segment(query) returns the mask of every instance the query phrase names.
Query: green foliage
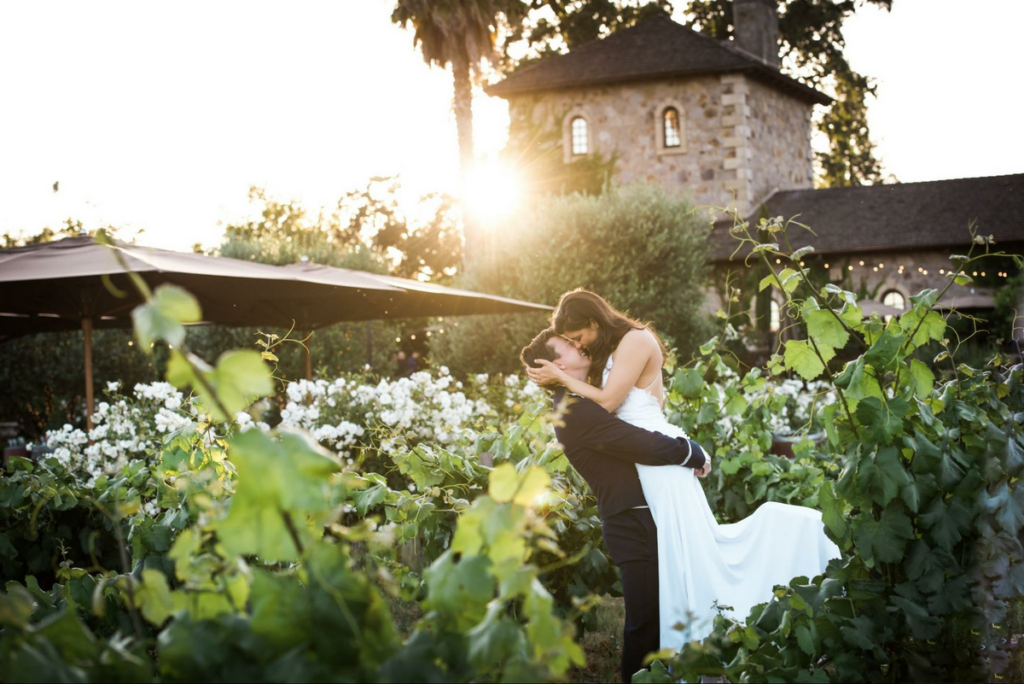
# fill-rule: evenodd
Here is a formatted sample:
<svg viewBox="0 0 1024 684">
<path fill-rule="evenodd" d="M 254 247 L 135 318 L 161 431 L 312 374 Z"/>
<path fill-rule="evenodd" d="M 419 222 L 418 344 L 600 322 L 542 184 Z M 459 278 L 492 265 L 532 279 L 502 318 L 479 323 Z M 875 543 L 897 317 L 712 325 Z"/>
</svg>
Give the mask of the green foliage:
<svg viewBox="0 0 1024 684">
<path fill-rule="evenodd" d="M 943 293 L 929 289 L 911 298 L 912 309 L 890 322 L 842 314 L 850 305 L 849 294 L 834 286 L 802 298 L 786 291 L 788 311 L 807 327 L 808 341 L 787 340 L 785 355 L 775 363 L 801 375 L 823 374 L 835 385 L 838 403 L 822 408 L 831 450 L 843 465 L 837 481 L 821 481 L 817 498 L 829 536 L 849 555 L 830 564 L 825 574 L 812 580 L 796 577 L 788 587 L 776 587 L 775 600 L 755 607 L 744 623 L 718 617 L 714 633 L 702 644 L 688 644 L 673 661 L 673 676 L 724 675 L 731 681 L 928 681 L 932 680 L 989 681 L 1000 674 L 1008 660 L 1000 624 L 1006 615 L 1007 601 L 1024 593 L 1024 488 L 1019 488 L 1024 420 L 1023 364 L 1007 368 L 998 357 L 982 370 L 959 364 L 953 379 L 936 385 L 934 375 L 910 353 L 933 340 L 944 344 L 947 322 L 932 309 Z M 858 339 L 864 351 L 837 372 L 814 359 L 840 341 L 839 331 L 818 312 L 829 312 L 849 337 Z M 755 245 L 746 224 L 738 223 L 733 233 L 743 244 Z M 786 238 L 784 225 L 763 223 L 759 228 Z M 649 681 L 668 681 L 660 670 L 645 677 Z M 984 259 L 973 254 L 963 257 L 964 264 Z M 755 256 L 775 272 L 762 251 Z"/>
<path fill-rule="evenodd" d="M 278 681 L 285 679 L 345 681 L 413 681 L 542 680 L 559 678 L 584 659 L 573 628 L 540 578 L 555 568 L 534 563 L 559 550 L 547 515 L 557 500 L 567 507 L 575 504 L 550 492 L 551 474 L 565 469 L 544 452 L 538 465 L 521 440 L 542 430 L 532 420 L 511 431 L 508 444 L 491 439 L 488 447 L 506 463 L 493 470 L 463 461 L 465 476 L 481 494 L 472 502 L 451 495 L 466 489 L 458 484 L 443 494 L 461 515 L 447 517 L 452 548 L 437 555 L 423 575 L 422 602 L 425 614 L 411 636 L 400 639 L 378 583 L 390 565 L 399 569 L 389 542 L 364 521 L 352 527 L 340 524 L 346 507 L 338 505 L 352 496 L 363 515 L 391 501 L 403 515 L 412 511 L 376 472 L 359 477 L 301 433 L 215 432 L 216 423 L 203 422 L 167 436 L 158 460 L 130 462 L 83 486 L 55 457 L 39 465 L 13 458 L 3 482 L 0 511 L 34 537 L 39 510 L 94 509 L 114 538 L 118 552 L 107 570 L 93 553 L 88 571 L 69 557 L 55 573 L 53 588 L 45 592 L 33 575 L 8 583 L 0 597 L 0 666 L 6 678 L 55 680 Z M 203 385 L 207 403 L 225 414 L 238 403 L 269 389 L 267 370 L 255 352 L 256 364 L 229 361 L 246 352 L 228 352 L 213 371 L 186 349 L 174 357 L 171 374 Z M 136 319 L 140 337 L 167 341 L 195 311 L 184 292 L 168 296 L 150 295 Z M 404 473 L 424 485 L 454 465 L 451 457 L 441 462 L 395 458 Z M 156 491 L 163 515 L 151 517 L 139 503 Z M 429 508 L 421 504 L 402 531 L 416 539 L 420 515 Z M 19 540 L 4 534 L 3 557 L 17 555 Z M 368 483 L 378 492 L 366 497 Z"/>
<path fill-rule="evenodd" d="M 585 0 L 580 2 L 566 3 L 547 3 L 544 7 L 547 12 L 513 27 L 503 44 L 500 66 L 507 73 L 529 66 L 546 57 L 563 53 L 604 36 L 613 31 L 630 27 L 652 16 L 670 11 L 672 6 L 671 0 L 656 0 L 638 3 L 620 0 Z M 533 2 L 530 8 L 538 10 L 540 3 Z M 521 53 L 526 46 L 525 55 Z"/>
<path fill-rule="evenodd" d="M 633 186 L 609 191 L 597 197 L 577 195 L 545 198 L 490 230 L 482 244 L 486 256 L 463 284 L 471 289 L 553 305 L 565 291 L 581 286 L 599 293 L 613 305 L 643 320 L 656 321 L 658 331 L 687 358 L 706 337 L 708 326 L 700 310 L 705 271 L 706 225 L 691 213 L 688 204 L 652 186 Z M 544 315 L 508 317 L 478 317 L 462 319 L 458 328 L 431 345 L 435 363 L 447 365 L 458 375 L 471 372 L 511 372 L 518 369 L 518 353 L 544 325 Z"/>
</svg>

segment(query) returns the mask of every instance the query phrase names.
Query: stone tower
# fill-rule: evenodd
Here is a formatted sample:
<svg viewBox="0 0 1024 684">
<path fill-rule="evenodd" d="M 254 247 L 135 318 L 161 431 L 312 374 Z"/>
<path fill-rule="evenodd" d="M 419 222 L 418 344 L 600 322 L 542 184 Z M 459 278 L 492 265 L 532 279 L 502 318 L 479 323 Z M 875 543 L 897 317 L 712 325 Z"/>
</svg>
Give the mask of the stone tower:
<svg viewBox="0 0 1024 684">
<path fill-rule="evenodd" d="M 828 97 L 781 73 L 778 68 L 778 18 L 771 0 L 736 0 L 736 41 L 719 41 L 698 33 L 662 15 L 521 70 L 485 90 L 508 100 L 510 112 L 510 140 L 520 142 L 545 139 L 561 146 L 565 163 L 591 155 L 615 160 L 615 180 L 620 183 L 647 181 L 690 196 L 697 205 L 735 206 L 745 215 L 776 190 L 812 187 L 811 115 L 814 105 L 831 103 Z"/>
</svg>

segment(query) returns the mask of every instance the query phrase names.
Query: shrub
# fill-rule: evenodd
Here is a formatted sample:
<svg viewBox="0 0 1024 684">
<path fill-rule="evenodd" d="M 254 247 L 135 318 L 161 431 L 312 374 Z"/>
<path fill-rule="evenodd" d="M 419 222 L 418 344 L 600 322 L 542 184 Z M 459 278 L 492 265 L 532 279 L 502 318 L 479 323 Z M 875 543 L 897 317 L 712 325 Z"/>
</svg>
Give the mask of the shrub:
<svg viewBox="0 0 1024 684">
<path fill-rule="evenodd" d="M 653 186 L 637 185 L 610 190 L 598 196 L 575 195 L 546 197 L 486 231 L 481 240 L 482 252 L 470 265 L 471 272 L 461 282 L 465 288 L 554 306 L 562 293 L 580 286 L 603 295 L 613 306 L 650 322 L 686 359 L 709 334 L 707 319 L 701 312 L 706 271 L 705 264 L 707 225 L 692 212 L 689 203 Z M 432 344 L 433 362 L 449 366 L 456 375 L 483 372 L 513 372 L 519 368 L 518 352 L 546 323 L 546 315 L 468 317 Z"/>
</svg>

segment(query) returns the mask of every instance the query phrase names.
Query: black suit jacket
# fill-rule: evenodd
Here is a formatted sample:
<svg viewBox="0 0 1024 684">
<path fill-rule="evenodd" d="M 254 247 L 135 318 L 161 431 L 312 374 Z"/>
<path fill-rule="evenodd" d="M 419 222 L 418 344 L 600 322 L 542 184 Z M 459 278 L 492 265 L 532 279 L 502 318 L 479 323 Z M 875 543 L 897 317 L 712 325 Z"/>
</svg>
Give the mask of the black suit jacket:
<svg viewBox="0 0 1024 684">
<path fill-rule="evenodd" d="M 600 516 L 605 520 L 625 510 L 647 505 L 635 466 L 636 463 L 653 466 L 682 466 L 700 469 L 706 461 L 705 453 L 697 443 L 683 438 L 675 438 L 642 429 L 626 423 L 591 400 L 574 395 L 569 396 L 563 388 L 554 395 L 554 403 L 556 410 L 569 401 L 561 416 L 563 424 L 555 428 L 556 435 L 571 463 L 587 482 L 597 499 Z"/>
</svg>

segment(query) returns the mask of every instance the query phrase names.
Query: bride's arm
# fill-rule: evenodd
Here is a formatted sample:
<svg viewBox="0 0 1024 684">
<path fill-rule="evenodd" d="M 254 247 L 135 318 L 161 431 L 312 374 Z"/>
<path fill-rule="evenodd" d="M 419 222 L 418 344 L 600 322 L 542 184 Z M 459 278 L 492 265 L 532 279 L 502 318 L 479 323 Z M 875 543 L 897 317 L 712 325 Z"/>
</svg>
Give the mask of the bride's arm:
<svg viewBox="0 0 1024 684">
<path fill-rule="evenodd" d="M 594 401 L 609 412 L 613 412 L 622 402 L 631 389 L 635 386 L 653 352 L 657 350 L 656 343 L 649 335 L 636 334 L 632 331 L 623 337 L 615 354 L 615 363 L 603 388 L 596 387 L 584 381 L 571 377 L 549 362 L 542 360 L 537 361 L 554 373 L 556 381 L 562 384 L 571 392 Z"/>
</svg>

